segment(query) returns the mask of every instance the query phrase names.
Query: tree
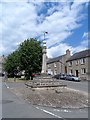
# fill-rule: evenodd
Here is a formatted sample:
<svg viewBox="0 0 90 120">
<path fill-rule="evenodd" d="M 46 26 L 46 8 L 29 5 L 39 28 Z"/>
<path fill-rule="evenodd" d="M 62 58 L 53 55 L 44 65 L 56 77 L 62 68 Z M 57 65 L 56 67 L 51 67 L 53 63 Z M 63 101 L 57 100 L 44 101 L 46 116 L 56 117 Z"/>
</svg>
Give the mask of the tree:
<svg viewBox="0 0 90 120">
<path fill-rule="evenodd" d="M 25 73 L 26 79 L 29 79 L 31 75 L 32 78 L 32 73 L 37 73 L 41 72 L 42 60 L 42 49 L 40 41 L 35 40 L 37 39 L 30 38 L 32 39 L 28 39 L 21 43 L 18 49 L 14 52 L 9 55 L 8 56 L 5 61 L 5 63 L 4 68 L 6 72 L 7 72 L 10 77 L 14 77 L 19 71 L 23 71 L 24 69 Z"/>
<path fill-rule="evenodd" d="M 19 59 L 19 51 L 17 49 L 16 51 L 12 53 L 9 55 L 8 56 L 5 60 L 4 68 L 5 70 L 8 74 L 8 76 L 13 77 L 17 74 L 18 71 L 17 68 L 18 67 L 20 62 Z"/>
<path fill-rule="evenodd" d="M 31 75 L 32 78 L 32 73 L 36 73 L 41 72 L 42 60 L 42 48 L 40 44 L 41 44 L 40 41 L 38 41 L 35 39 L 32 38 L 30 39 L 25 40 L 23 43 L 22 42 L 19 48 L 20 58 L 20 68 L 21 70 L 25 70 L 25 75 L 27 79 L 29 79 Z"/>
</svg>

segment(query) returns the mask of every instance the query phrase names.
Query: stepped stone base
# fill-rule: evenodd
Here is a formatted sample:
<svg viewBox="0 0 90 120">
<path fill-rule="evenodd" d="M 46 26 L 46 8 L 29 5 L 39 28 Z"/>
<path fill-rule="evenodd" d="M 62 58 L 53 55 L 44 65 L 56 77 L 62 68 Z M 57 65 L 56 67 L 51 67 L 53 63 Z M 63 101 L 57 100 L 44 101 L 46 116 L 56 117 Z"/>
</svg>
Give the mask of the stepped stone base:
<svg viewBox="0 0 90 120">
<path fill-rule="evenodd" d="M 38 88 L 45 87 L 63 87 L 68 86 L 64 84 L 58 80 L 54 79 L 49 76 L 43 75 L 45 76 L 39 76 L 35 78 L 33 78 L 35 79 L 31 81 L 31 80 L 25 83 L 25 85 L 26 85 L 33 88 L 37 88 L 40 87 Z"/>
</svg>

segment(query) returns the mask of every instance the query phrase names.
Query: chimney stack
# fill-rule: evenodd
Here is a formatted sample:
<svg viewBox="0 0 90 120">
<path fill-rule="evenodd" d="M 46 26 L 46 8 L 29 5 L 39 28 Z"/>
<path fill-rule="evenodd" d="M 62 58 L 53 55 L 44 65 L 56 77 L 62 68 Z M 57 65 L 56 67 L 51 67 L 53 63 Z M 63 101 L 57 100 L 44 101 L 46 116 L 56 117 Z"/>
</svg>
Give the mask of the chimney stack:
<svg viewBox="0 0 90 120">
<path fill-rule="evenodd" d="M 70 50 L 68 48 L 66 51 L 67 52 L 65 53 L 70 55 Z"/>
<path fill-rule="evenodd" d="M 68 58 L 72 55 L 70 55 L 70 50 L 68 49 L 67 48 L 66 53 L 67 58 Z"/>
</svg>

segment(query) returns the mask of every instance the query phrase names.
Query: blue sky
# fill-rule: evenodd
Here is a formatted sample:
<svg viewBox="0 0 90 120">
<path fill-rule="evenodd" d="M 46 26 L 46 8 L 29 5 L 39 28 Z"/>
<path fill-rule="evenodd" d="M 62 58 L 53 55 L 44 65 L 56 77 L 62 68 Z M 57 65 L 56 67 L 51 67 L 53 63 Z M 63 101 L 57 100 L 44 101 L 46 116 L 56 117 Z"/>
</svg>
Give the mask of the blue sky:
<svg viewBox="0 0 90 120">
<path fill-rule="evenodd" d="M 66 0 L 62 0 L 59 2 L 46 2 L 42 0 L 38 2 L 30 1 L 28 4 L 27 0 L 3 0 L 0 4 L 0 9 L 1 7 L 0 14 L 0 29 L 1 27 L 0 36 L 1 36 L 0 43 L 0 55 L 2 54 L 7 55 L 9 54 L 18 48 L 19 44 L 28 38 L 36 38 L 41 41 L 45 40 L 44 39 L 44 33 L 45 31 L 49 32 L 45 36 L 47 44 L 47 56 L 50 57 L 56 57 L 61 55 L 65 53 L 67 49 L 70 49 L 72 54 L 76 52 L 84 50 L 88 48 L 88 32 L 89 34 L 88 27 L 88 1 L 90 0 L 80 0 L 78 3 L 77 0 L 69 0 L 70 2 Z"/>
</svg>

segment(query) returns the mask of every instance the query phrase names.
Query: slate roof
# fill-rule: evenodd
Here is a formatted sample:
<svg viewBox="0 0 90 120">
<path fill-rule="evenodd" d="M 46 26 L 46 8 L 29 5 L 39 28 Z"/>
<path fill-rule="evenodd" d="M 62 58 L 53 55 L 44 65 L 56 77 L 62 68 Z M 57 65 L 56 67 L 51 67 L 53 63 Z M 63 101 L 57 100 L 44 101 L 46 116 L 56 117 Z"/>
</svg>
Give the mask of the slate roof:
<svg viewBox="0 0 90 120">
<path fill-rule="evenodd" d="M 69 58 L 66 62 L 78 59 L 88 57 L 90 57 L 90 49 L 89 49 L 79 52 L 76 53 Z"/>
<path fill-rule="evenodd" d="M 52 58 L 47 61 L 47 64 L 54 63 L 54 62 L 58 62 L 64 55 L 60 56 L 57 57 L 53 58 Z"/>
</svg>

